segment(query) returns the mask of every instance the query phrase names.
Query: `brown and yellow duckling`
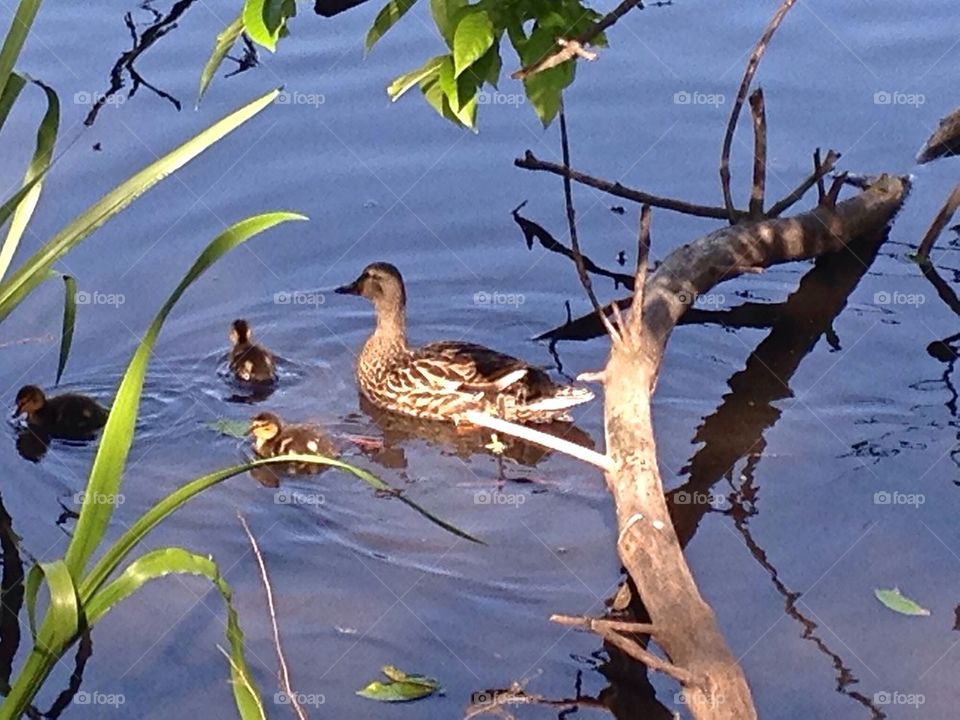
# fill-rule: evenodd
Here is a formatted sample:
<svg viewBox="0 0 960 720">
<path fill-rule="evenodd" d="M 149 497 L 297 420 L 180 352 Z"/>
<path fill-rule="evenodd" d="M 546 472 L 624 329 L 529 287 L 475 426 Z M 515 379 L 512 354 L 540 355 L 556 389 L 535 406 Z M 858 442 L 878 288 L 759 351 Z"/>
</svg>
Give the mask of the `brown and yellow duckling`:
<svg viewBox="0 0 960 720">
<path fill-rule="evenodd" d="M 372 301 L 377 317 L 376 329 L 363 346 L 356 369 L 357 382 L 363 395 L 377 406 L 405 415 L 422 419 L 463 421 L 466 411 L 482 411 L 514 422 L 539 423 L 570 420 L 569 408 L 591 400 L 595 395 L 587 388 L 556 383 L 544 371 L 521 360 L 476 344 L 457 341 L 435 342 L 413 349 L 407 343 L 405 321 L 406 294 L 402 278 L 395 266 L 381 262 L 370 264 L 352 284 L 338 288 L 335 292 L 362 296 Z"/>
<path fill-rule="evenodd" d="M 99 405 L 96 400 L 82 394 L 66 393 L 48 398 L 40 387 L 28 384 L 18 391 L 15 403 L 15 418 L 25 414 L 29 429 L 41 435 L 53 438 L 79 440 L 91 439 L 106 423 L 108 416 L 108 410 Z"/>
<path fill-rule="evenodd" d="M 268 458 L 291 454 L 318 455 L 328 457 L 336 457 L 337 451 L 332 441 L 320 427 L 312 424 L 284 424 L 276 414 L 264 412 L 252 418 L 248 431 L 254 438 L 253 451 L 259 458 Z M 300 473 L 317 473 L 324 469 L 322 465 L 303 463 L 291 463 L 285 466 L 289 471 Z"/>
<path fill-rule="evenodd" d="M 262 346 L 252 342 L 253 332 L 248 322 L 243 319 L 237 319 L 231 324 L 230 338 L 232 346 L 229 355 L 229 367 L 235 378 L 243 382 L 265 384 L 273 383 L 276 379 L 275 359 L 271 352 Z"/>
</svg>

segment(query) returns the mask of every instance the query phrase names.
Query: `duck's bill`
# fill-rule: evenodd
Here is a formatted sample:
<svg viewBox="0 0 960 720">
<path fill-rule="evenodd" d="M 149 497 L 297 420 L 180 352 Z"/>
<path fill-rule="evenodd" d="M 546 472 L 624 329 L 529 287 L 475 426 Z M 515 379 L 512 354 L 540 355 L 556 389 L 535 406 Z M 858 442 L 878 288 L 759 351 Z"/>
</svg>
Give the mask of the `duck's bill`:
<svg viewBox="0 0 960 720">
<path fill-rule="evenodd" d="M 361 295 L 361 279 L 360 278 L 349 284 L 338 287 L 333 291 L 338 294 L 357 295 Z"/>
</svg>

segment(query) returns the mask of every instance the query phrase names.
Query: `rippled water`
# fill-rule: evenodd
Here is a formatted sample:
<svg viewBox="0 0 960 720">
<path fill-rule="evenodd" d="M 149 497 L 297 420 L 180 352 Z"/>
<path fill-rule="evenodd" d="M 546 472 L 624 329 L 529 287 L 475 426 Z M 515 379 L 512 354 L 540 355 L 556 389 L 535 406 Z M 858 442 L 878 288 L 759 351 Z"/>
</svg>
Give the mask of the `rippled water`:
<svg viewBox="0 0 960 720">
<path fill-rule="evenodd" d="M 122 13 L 148 24 L 151 14 L 130 4 L 45 5 L 19 68 L 56 86 L 64 103 L 60 156 L 25 244 L 34 247 L 116 182 L 240 103 L 284 82 L 290 91 L 323 96 L 323 104 L 274 106 L 112 221 L 63 263 L 86 291 L 125 296 L 123 305 L 82 305 L 65 386 L 109 398 L 142 331 L 195 255 L 225 225 L 256 211 L 299 209 L 312 221 L 279 227 L 231 254 L 189 291 L 163 330 L 151 370 L 114 536 L 157 498 L 195 476 L 240 459 L 242 446 L 207 426 L 220 417 L 243 420 L 252 413 L 218 374 L 232 318 L 249 317 L 260 339 L 285 358 L 279 389 L 261 407 L 329 425 L 353 461 L 376 470 L 427 508 L 488 540 L 482 549 L 444 534 L 405 507 L 335 473 L 295 480 L 288 488 L 323 503 L 277 504 L 274 493 L 243 477 L 210 491 L 148 538 L 149 548 L 175 543 L 215 556 L 235 590 L 257 678 L 269 695 L 275 684 L 271 634 L 256 567 L 234 514 L 242 510 L 261 540 L 276 591 L 285 646 L 298 690 L 326 698 L 315 717 L 460 717 L 472 693 L 525 680 L 529 691 L 556 698 L 598 694 L 619 718 L 668 717 L 677 707 L 672 684 L 655 677 L 658 705 L 648 698 L 641 677 L 603 659 L 597 640 L 548 623 L 551 612 L 598 613 L 620 579 L 612 507 L 601 476 L 561 457 L 507 464 L 509 506 L 478 503 L 499 477 L 496 459 L 376 422 L 359 407 L 350 367 L 373 319 L 365 302 L 322 293 L 314 304 L 277 303 L 276 293 L 319 293 L 352 278 L 370 260 L 394 261 L 406 274 L 412 338 L 468 337 L 550 366 L 552 356 L 529 338 L 587 307 L 569 261 L 538 248 L 528 251 L 508 211 L 527 199 L 524 214 L 564 237 L 560 181 L 511 166 L 528 147 L 547 160 L 560 156 L 556 129 L 542 130 L 529 106 L 485 106 L 479 136 L 455 129 L 412 96 L 392 106 L 382 90 L 394 75 L 418 64 L 438 46 L 421 7 L 364 60 L 361 41 L 377 3 L 328 21 L 304 11 L 279 53 L 251 72 L 216 82 L 198 112 L 191 109 L 201 66 L 233 6 L 196 3 L 136 65 L 146 80 L 183 101 L 182 112 L 144 88 L 84 128 L 84 97 L 107 89 L 109 69 L 130 43 Z M 798 3 L 759 68 L 770 123 L 769 196 L 782 196 L 808 171 L 813 147 L 837 148 L 850 171 L 915 173 L 913 192 L 873 265 L 823 261 L 770 330 L 685 326 L 671 340 L 655 408 L 662 467 L 694 572 L 748 678 L 763 718 L 953 717 L 959 539 L 956 522 L 958 423 L 952 367 L 926 353 L 928 343 L 956 332 L 956 318 L 907 257 L 957 178 L 957 160 L 916 168 L 911 158 L 942 116 L 956 105 L 957 17 L 952 2 L 817 2 Z M 574 166 L 651 191 L 712 204 L 719 200 L 716 168 L 723 128 L 748 52 L 775 6 L 765 1 L 746 8 L 690 2 L 632 13 L 617 26 L 599 62 L 582 66 L 567 100 Z M 235 717 L 222 657 L 224 610 L 202 581 L 166 579 L 111 614 L 97 631 L 83 689 L 125 695 L 124 717 Z M 56 445 L 38 465 L 18 457 L 12 427 L 0 451 L 7 482 L 2 497 L 26 548 L 42 559 L 62 554 L 68 538 L 55 521 L 83 483 L 93 449 Z M 0 329 L 5 404 L 24 382 L 53 382 L 61 289 L 50 283 Z M 582 241 L 597 262 L 609 266 L 634 245 L 634 215 L 610 213 L 612 199 L 580 188 L 577 198 Z M 375 706 L 353 694 L 386 663 L 440 677 L 447 693 L 410 707 Z M 783 301 L 813 267 L 805 262 L 718 287 L 716 305 Z M 27 91 L 7 127 L 0 184 L 13 187 L 30 155 L 42 97 Z M 654 213 L 654 256 L 714 228 L 715 223 L 659 211 Z M 928 619 L 896 617 L 873 599 L 873 588 L 896 586 L 932 611 Z M 560 345 L 565 372 L 600 368 L 604 342 Z M 746 197 L 751 138 L 745 124 L 732 167 L 738 198 Z M 601 407 L 595 403 L 577 416 L 578 426 L 602 445 Z M 946 236 L 935 259 L 948 281 L 955 281 L 960 259 Z M 878 504 L 876 493 L 922 493 L 920 507 Z M 721 106 L 675 104 L 682 92 L 725 95 Z M 921 105 L 877 104 L 875 94 L 920 93 Z M 922 694 L 923 707 L 886 703 L 879 693 Z M 522 296 L 522 304 L 477 304 L 478 292 Z M 355 435 L 386 439 L 381 452 L 356 448 Z M 895 292 L 923 297 L 923 305 L 881 303 Z M 71 717 L 106 717 L 103 707 L 73 705 Z M 518 717 L 552 717 L 557 709 L 520 707 Z M 61 666 L 50 686 L 65 685 L 70 669 Z"/>
</svg>

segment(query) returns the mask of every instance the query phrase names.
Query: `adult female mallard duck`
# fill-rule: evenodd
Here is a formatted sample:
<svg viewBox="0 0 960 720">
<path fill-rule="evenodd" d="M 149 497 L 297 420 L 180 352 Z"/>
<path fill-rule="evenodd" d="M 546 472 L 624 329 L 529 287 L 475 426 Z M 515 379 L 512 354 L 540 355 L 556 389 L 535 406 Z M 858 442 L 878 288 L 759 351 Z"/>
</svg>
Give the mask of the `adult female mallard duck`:
<svg viewBox="0 0 960 720">
<path fill-rule="evenodd" d="M 593 399 L 594 394 L 586 388 L 555 383 L 544 371 L 523 361 L 476 344 L 457 341 L 440 341 L 412 349 L 407 343 L 405 323 L 406 294 L 402 278 L 396 267 L 386 262 L 368 265 L 353 283 L 336 289 L 337 293 L 363 296 L 373 303 L 377 319 L 376 329 L 363 346 L 356 369 L 357 382 L 364 396 L 377 406 L 420 419 L 461 421 L 467 411 L 481 411 L 515 422 L 540 423 L 571 420 L 567 409 Z"/>
<path fill-rule="evenodd" d="M 81 394 L 65 393 L 48 399 L 41 388 L 33 385 L 26 385 L 18 391 L 15 402 L 15 418 L 26 414 L 27 424 L 29 429 L 43 436 L 62 439 L 83 440 L 92 438 L 107 421 L 108 411 L 91 398 Z"/>
<path fill-rule="evenodd" d="M 232 347 L 229 354 L 229 367 L 234 376 L 239 380 L 245 382 L 266 384 L 273 383 L 276 378 L 275 363 L 272 353 L 262 346 L 252 342 L 253 330 L 245 319 L 237 319 L 232 324 L 230 334 Z"/>
<path fill-rule="evenodd" d="M 269 458 L 289 454 L 319 455 L 327 457 L 335 457 L 337 452 L 333 443 L 320 427 L 308 424 L 284 424 L 276 414 L 264 412 L 253 417 L 247 432 L 254 437 L 254 453 L 261 458 Z M 286 468 L 291 471 L 299 473 L 315 473 L 323 470 L 325 466 L 306 463 L 290 463 Z"/>
</svg>

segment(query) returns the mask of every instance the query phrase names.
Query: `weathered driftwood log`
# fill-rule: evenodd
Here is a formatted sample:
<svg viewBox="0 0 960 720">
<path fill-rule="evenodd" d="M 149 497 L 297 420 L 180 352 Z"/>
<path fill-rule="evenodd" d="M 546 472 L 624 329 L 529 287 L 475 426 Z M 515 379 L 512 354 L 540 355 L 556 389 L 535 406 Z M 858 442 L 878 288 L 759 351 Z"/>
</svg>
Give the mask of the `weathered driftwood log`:
<svg viewBox="0 0 960 720">
<path fill-rule="evenodd" d="M 781 263 L 809 258 L 842 249 L 851 238 L 881 229 L 897 211 L 907 192 L 906 180 L 884 175 L 857 196 L 833 206 L 828 202 L 796 217 L 740 224 L 720 230 L 671 252 L 645 282 L 642 294 L 636 294 L 628 322 L 629 334 L 624 342 L 614 343 L 604 372 L 606 444 L 613 467 L 605 475 L 616 504 L 619 530 L 618 547 L 620 558 L 635 582 L 656 632 L 655 638 L 673 666 L 685 669 L 692 681 L 684 684 L 684 695 L 692 715 L 699 720 L 746 720 L 757 716 L 744 674 L 718 629 L 713 612 L 700 595 L 671 522 L 660 476 L 650 409 L 665 345 L 676 323 L 696 297 L 726 279 Z"/>
<path fill-rule="evenodd" d="M 937 129 L 926 143 L 917 158 L 917 163 L 924 164 L 939 158 L 960 155 L 960 107 L 952 113 L 941 120 Z"/>
</svg>

